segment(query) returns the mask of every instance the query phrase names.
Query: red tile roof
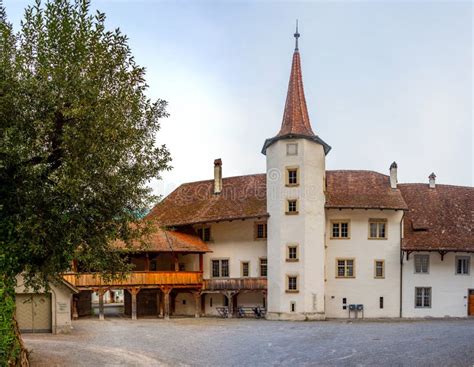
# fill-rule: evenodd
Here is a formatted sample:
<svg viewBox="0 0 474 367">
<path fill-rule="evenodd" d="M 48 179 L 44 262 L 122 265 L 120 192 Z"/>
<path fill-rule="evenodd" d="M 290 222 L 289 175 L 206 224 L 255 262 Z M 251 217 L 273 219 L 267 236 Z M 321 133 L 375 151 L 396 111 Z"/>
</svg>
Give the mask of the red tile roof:
<svg viewBox="0 0 474 367">
<path fill-rule="evenodd" d="M 291 134 L 310 136 L 315 136 L 311 126 L 305 98 L 303 84 L 301 64 L 300 55 L 298 50 L 295 50 L 293 57 L 290 77 L 282 124 L 280 131 L 276 136 L 283 136 Z"/>
<path fill-rule="evenodd" d="M 268 215 L 266 209 L 266 174 L 261 174 L 224 178 L 222 192 L 214 195 L 214 180 L 186 183 L 180 186 L 153 208 L 146 218 L 155 220 L 163 225 L 170 226 L 176 226 L 225 220 L 265 217 Z"/>
<path fill-rule="evenodd" d="M 474 188 L 470 187 L 443 185 L 436 184 L 435 188 L 430 189 L 428 184 L 401 184 L 399 186 L 404 198 L 408 205 L 409 209 L 404 218 L 404 238 L 402 242 L 402 249 L 409 251 L 418 250 L 455 251 L 474 251 Z"/>
<path fill-rule="evenodd" d="M 137 242 L 132 245 L 133 248 L 139 251 L 156 252 L 179 252 L 198 253 L 209 252 L 211 251 L 205 242 L 204 242 L 197 236 L 192 228 L 188 227 L 182 227 L 179 231 L 177 230 L 164 229 L 157 225 L 153 231 L 142 239 L 142 242 Z M 117 248 L 125 248 L 125 243 L 118 241 L 113 245 Z"/>
<path fill-rule="evenodd" d="M 181 185 L 161 202 L 157 204 L 146 218 L 155 220 L 163 225 L 170 226 L 177 226 L 217 221 L 264 217 L 268 216 L 266 206 L 266 174 L 261 174 L 233 177 L 223 179 L 223 191 L 217 195 L 213 193 L 213 180 L 188 183 Z M 393 209 L 407 209 L 399 190 L 390 189 L 389 177 L 375 172 L 365 171 L 327 171 L 327 208 L 370 208 Z"/>
<path fill-rule="evenodd" d="M 399 209 L 404 210 L 408 209 L 399 189 L 391 189 L 389 176 L 371 171 L 365 171 L 338 170 L 334 171 L 327 171 L 326 183 L 327 187 L 326 200 L 326 208 L 362 208 L 367 209 L 371 208 L 386 209 Z"/>
</svg>

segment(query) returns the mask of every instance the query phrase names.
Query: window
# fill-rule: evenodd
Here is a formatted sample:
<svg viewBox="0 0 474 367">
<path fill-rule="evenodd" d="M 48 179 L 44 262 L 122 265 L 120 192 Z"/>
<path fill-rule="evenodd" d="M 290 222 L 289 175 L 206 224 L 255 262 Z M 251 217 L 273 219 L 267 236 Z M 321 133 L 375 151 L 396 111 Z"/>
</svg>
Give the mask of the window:
<svg viewBox="0 0 474 367">
<path fill-rule="evenodd" d="M 215 260 L 211 260 L 211 265 L 212 277 L 229 277 L 229 260 L 227 259 L 217 259 Z"/>
<path fill-rule="evenodd" d="M 298 214 L 298 208 L 297 201 L 296 199 L 292 199 L 287 201 L 287 210 L 286 214 Z"/>
<path fill-rule="evenodd" d="M 203 228 L 198 228 L 197 233 L 198 231 L 198 236 L 200 237 L 202 241 L 207 242 L 209 242 L 211 238 L 211 234 L 210 227 L 201 227 Z"/>
<path fill-rule="evenodd" d="M 287 155 L 291 156 L 294 155 L 298 155 L 298 145 L 295 143 L 290 143 L 286 145 L 287 149 Z"/>
<path fill-rule="evenodd" d="M 375 274 L 375 278 L 383 278 L 385 277 L 385 273 L 384 260 L 375 260 L 375 268 L 374 272 Z"/>
<path fill-rule="evenodd" d="M 289 276 L 287 276 L 287 289 L 286 291 L 290 293 L 297 292 L 298 292 L 298 277 L 293 275 Z"/>
<path fill-rule="evenodd" d="M 347 298 L 342 298 L 342 309 L 345 310 L 347 309 Z"/>
<path fill-rule="evenodd" d="M 241 263 L 241 276 L 244 277 L 249 277 L 249 262 L 247 261 Z"/>
<path fill-rule="evenodd" d="M 286 186 L 298 186 L 299 182 L 299 175 L 298 168 L 296 167 L 288 167 L 286 170 Z"/>
<path fill-rule="evenodd" d="M 267 237 L 267 223 L 265 222 L 256 222 L 255 225 L 255 239 L 266 239 Z"/>
<path fill-rule="evenodd" d="M 290 308 L 291 312 L 295 312 L 296 310 L 296 303 L 294 302 L 290 302 Z"/>
<path fill-rule="evenodd" d="M 260 258 L 260 276 L 262 277 L 266 277 L 267 275 L 267 259 L 265 258 Z"/>
<path fill-rule="evenodd" d="M 285 259 L 289 262 L 294 262 L 298 261 L 298 246 L 296 245 L 288 245 L 287 248 L 287 259 Z"/>
<path fill-rule="evenodd" d="M 386 219 L 369 219 L 369 239 L 387 239 L 386 235 L 387 221 Z"/>
<path fill-rule="evenodd" d="M 429 272 L 429 255 L 415 255 L 414 258 L 415 269 L 415 273 L 426 274 Z"/>
<path fill-rule="evenodd" d="M 353 278 L 355 277 L 354 264 L 354 259 L 338 259 L 336 260 L 337 266 L 337 270 L 336 277 L 339 278 Z"/>
<path fill-rule="evenodd" d="M 418 308 L 430 308 L 431 306 L 431 288 L 429 287 L 416 287 L 415 290 L 415 307 Z"/>
<path fill-rule="evenodd" d="M 379 297 L 379 308 L 382 309 L 384 308 L 384 297 Z"/>
<path fill-rule="evenodd" d="M 469 275 L 470 259 L 470 257 L 466 256 L 461 257 L 461 256 L 457 257 L 456 258 L 456 274 L 461 275 Z"/>
<path fill-rule="evenodd" d="M 349 235 L 349 221 L 347 220 L 339 220 L 337 221 L 331 221 L 332 226 L 331 233 L 331 238 L 333 239 L 346 238 L 350 238 Z"/>
</svg>

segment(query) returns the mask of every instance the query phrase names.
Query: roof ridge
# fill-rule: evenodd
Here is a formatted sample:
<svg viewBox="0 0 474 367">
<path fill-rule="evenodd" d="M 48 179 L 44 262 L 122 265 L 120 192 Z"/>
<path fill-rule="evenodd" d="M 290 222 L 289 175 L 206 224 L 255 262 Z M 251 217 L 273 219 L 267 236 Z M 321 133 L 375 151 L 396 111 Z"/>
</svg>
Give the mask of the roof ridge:
<svg viewBox="0 0 474 367">
<path fill-rule="evenodd" d="M 436 183 L 436 187 L 440 186 L 445 187 L 461 188 L 474 189 L 474 187 L 470 186 L 459 185 L 445 184 L 440 184 Z M 402 186 L 411 186 L 409 185 L 416 186 L 414 185 L 420 186 L 424 186 L 429 187 L 429 183 L 425 183 L 417 182 L 412 183 L 408 182 L 409 183 L 400 183 L 397 185 Z"/>
</svg>

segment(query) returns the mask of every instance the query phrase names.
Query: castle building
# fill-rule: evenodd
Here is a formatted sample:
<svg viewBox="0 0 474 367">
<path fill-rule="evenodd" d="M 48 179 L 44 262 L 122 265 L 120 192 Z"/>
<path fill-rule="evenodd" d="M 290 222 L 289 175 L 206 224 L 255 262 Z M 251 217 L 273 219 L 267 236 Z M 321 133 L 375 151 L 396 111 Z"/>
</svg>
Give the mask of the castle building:
<svg viewBox="0 0 474 367">
<path fill-rule="evenodd" d="M 299 32 L 295 31 L 296 42 L 282 123 L 279 132 L 264 142 L 262 151 L 266 159 L 266 173 L 223 178 L 223 163 L 219 158 L 214 161 L 214 179 L 183 184 L 156 205 L 145 219 L 156 224 L 156 232 L 147 239 L 149 246 L 131 257 L 136 271 L 119 283 L 111 283 L 83 273 L 65 275 L 65 279 L 81 292 L 75 296 L 75 311 L 77 315 L 89 313 L 87 301 L 94 290 L 100 295 L 111 289 L 125 289 L 125 312 L 134 317 L 145 315 L 218 315 L 229 317 L 258 313 L 274 320 L 314 320 L 355 317 L 375 318 L 467 316 L 474 315 L 474 269 L 472 258 L 474 250 L 474 188 L 437 184 L 435 174 L 429 175 L 429 183 L 402 184 L 397 181 L 397 164 L 393 162 L 386 174 L 361 170 L 326 170 L 326 154 L 336 154 L 311 125 L 304 93 L 300 53 L 298 47 Z"/>
</svg>

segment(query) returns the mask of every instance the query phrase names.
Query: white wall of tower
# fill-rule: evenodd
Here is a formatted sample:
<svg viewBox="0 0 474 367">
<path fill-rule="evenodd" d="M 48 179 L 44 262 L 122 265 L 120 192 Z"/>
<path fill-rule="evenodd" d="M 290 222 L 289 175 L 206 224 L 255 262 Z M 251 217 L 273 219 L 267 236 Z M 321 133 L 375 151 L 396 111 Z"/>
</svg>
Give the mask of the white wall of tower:
<svg viewBox="0 0 474 367">
<path fill-rule="evenodd" d="M 278 140 L 267 149 L 267 210 L 270 216 L 268 220 L 268 317 L 279 319 L 324 318 L 324 283 L 325 251 L 324 247 L 325 235 L 325 197 L 324 193 L 325 171 L 325 154 L 322 146 L 306 139 Z M 286 167 L 298 167 L 299 173 L 299 185 L 295 187 L 286 187 Z M 299 255 L 299 262 L 287 262 L 287 247 L 290 243 L 298 245 Z M 290 274 L 298 277 L 298 293 L 287 293 L 287 278 Z M 287 199 L 298 199 L 298 214 L 293 215 L 286 214 Z M 293 156 L 287 155 L 287 143 L 298 143 L 298 154 Z M 295 312 L 291 312 L 291 302 L 295 302 Z"/>
</svg>

